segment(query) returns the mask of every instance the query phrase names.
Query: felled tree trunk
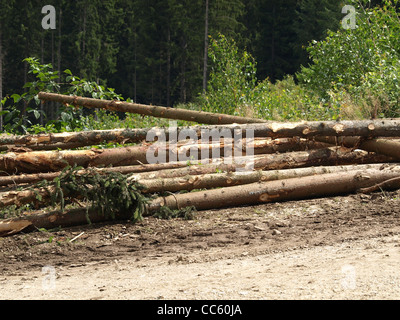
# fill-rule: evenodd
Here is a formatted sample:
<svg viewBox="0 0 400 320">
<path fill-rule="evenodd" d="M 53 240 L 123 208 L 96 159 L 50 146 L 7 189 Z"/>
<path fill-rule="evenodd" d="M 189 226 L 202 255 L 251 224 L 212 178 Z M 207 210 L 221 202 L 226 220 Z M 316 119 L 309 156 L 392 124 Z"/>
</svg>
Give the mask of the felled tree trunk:
<svg viewBox="0 0 400 320">
<path fill-rule="evenodd" d="M 357 148 L 365 150 L 371 152 L 373 152 L 391 157 L 397 160 L 400 160 L 400 140 L 378 138 L 374 139 L 364 139 L 360 137 L 342 137 L 338 138 L 332 137 L 315 137 L 316 140 L 332 144 L 342 145 L 346 147 L 353 148 Z"/>
<path fill-rule="evenodd" d="M 268 121 L 260 119 L 246 118 L 198 111 L 151 106 L 142 105 L 118 101 L 102 100 L 40 92 L 39 99 L 46 101 L 53 101 L 78 106 L 82 106 L 92 108 L 103 108 L 114 111 L 129 112 L 141 114 L 156 117 L 190 121 L 206 124 L 217 124 L 219 125 L 228 124 L 228 126 L 218 126 L 218 129 L 224 129 L 233 130 L 233 128 L 254 130 L 255 136 L 268 137 L 289 137 L 336 136 L 342 136 L 387 137 L 400 136 L 400 120 L 371 120 L 349 121 L 321 121 L 289 123 L 281 123 Z M 229 126 L 229 124 L 243 124 L 239 125 Z"/>
<path fill-rule="evenodd" d="M 217 145 L 177 143 L 172 145 L 161 145 L 157 146 L 151 145 L 147 145 L 106 149 L 76 150 L 52 151 L 38 151 L 18 153 L 12 152 L 0 155 L 0 170 L 10 174 L 17 173 L 35 173 L 61 171 L 67 166 L 98 167 L 117 166 L 129 166 L 134 165 L 147 164 L 152 160 L 162 159 L 163 163 L 184 158 L 186 161 L 190 161 L 189 152 L 191 147 L 195 149 L 194 156 L 197 158 L 204 154 L 207 158 L 211 156 L 213 151 L 217 149 L 220 152 L 218 157 L 224 156 L 225 147 L 222 143 Z M 149 155 L 154 156 L 151 160 Z"/>
<path fill-rule="evenodd" d="M 140 114 L 154 117 L 172 119 L 190 121 L 206 124 L 220 124 L 243 123 L 258 123 L 265 122 L 265 120 L 256 119 L 234 116 L 223 114 L 218 114 L 207 112 L 165 107 L 153 106 L 117 101 L 103 100 L 73 96 L 69 96 L 57 94 L 40 92 L 38 98 L 44 101 L 52 101 L 70 105 L 87 107 L 88 108 L 100 108 L 115 111 Z"/>
<path fill-rule="evenodd" d="M 52 229 L 60 226 L 67 227 L 86 224 L 90 221 L 92 223 L 102 222 L 111 220 L 111 218 L 103 215 L 98 210 L 90 209 L 87 216 L 86 208 L 77 208 L 79 209 L 68 210 L 64 212 L 60 211 L 53 211 L 48 213 L 36 212 L 31 212 L 18 218 L 0 220 L 0 237 L 10 236 L 22 231 L 27 232 L 36 230 L 38 228 Z M 131 213 L 125 212 L 116 215 L 115 220 L 129 220 L 131 216 Z"/>
<path fill-rule="evenodd" d="M 8 135 L 4 134 L 0 135 L 0 151 L 7 151 L 11 149 L 21 147 L 33 150 L 44 150 L 71 149 L 80 147 L 97 145 L 108 142 L 125 143 L 135 143 L 145 141 L 149 129 L 119 129 L 115 130 L 97 130 L 93 131 L 71 132 L 55 133 L 49 134 L 27 135 L 18 136 L 16 135 Z"/>
<path fill-rule="evenodd" d="M 216 173 L 199 175 L 190 175 L 179 177 L 143 179 L 135 180 L 145 187 L 143 192 L 147 193 L 174 192 L 185 190 L 189 191 L 197 189 L 211 189 L 249 184 L 257 182 L 265 182 L 300 177 L 333 173 L 342 173 L 357 170 L 359 171 L 373 169 L 377 170 L 383 165 L 379 164 L 378 165 L 342 166 L 318 167 L 294 169 L 265 171 L 243 172 Z"/>
<path fill-rule="evenodd" d="M 400 170 L 391 168 L 391 170 L 370 170 L 345 172 L 281 180 L 262 183 L 258 183 L 190 193 L 184 194 L 177 194 L 172 196 L 156 198 L 149 206 L 149 212 L 157 212 L 163 205 L 173 210 L 193 206 L 198 210 L 204 210 L 245 205 L 252 205 L 280 201 L 306 199 L 315 197 L 330 196 L 353 193 L 359 189 L 369 187 L 400 176 Z"/>
<path fill-rule="evenodd" d="M 139 182 L 144 188 L 142 193 L 148 193 L 175 192 L 185 190 L 190 191 L 196 189 L 209 189 L 248 184 L 258 182 L 262 182 L 315 175 L 331 173 L 335 172 L 340 173 L 356 170 L 360 171 L 373 169 L 377 170 L 382 167 L 382 163 L 377 165 L 341 166 L 307 168 L 284 170 L 280 170 L 245 172 L 238 172 L 204 173 L 204 171 L 199 169 L 194 169 L 198 174 L 194 175 L 192 170 L 189 175 L 180 175 L 187 170 L 181 172 L 177 171 L 169 173 L 169 177 L 165 178 L 165 173 L 160 172 L 145 176 L 135 175 L 128 178 L 128 183 Z M 12 205 L 21 206 L 28 203 L 41 205 L 48 204 L 51 198 L 51 194 L 55 192 L 55 187 L 50 187 L 46 188 L 40 188 L 17 191 L 0 192 L 0 208 Z M 64 196 L 80 196 L 68 194 L 68 190 L 63 190 Z M 400 167 L 391 167 L 398 171 Z"/>
<path fill-rule="evenodd" d="M 69 165 L 74 166 L 90 167 L 115 165 L 116 166 L 133 165 L 142 163 L 146 163 L 146 156 L 147 146 L 141 146 L 139 147 L 132 147 L 108 149 L 75 150 L 73 151 L 40 151 L 21 153 L 10 152 L 6 154 L 0 155 L 0 170 L 10 174 L 19 173 L 35 173 L 60 171 Z"/>
<path fill-rule="evenodd" d="M 250 184 L 175 195 L 155 199 L 148 206 L 148 214 L 152 214 L 158 211 L 163 206 L 173 210 L 193 206 L 198 210 L 203 210 L 244 205 L 251 205 L 281 201 L 303 199 L 352 193 L 360 189 L 377 185 L 389 180 L 400 178 L 400 172 L 399 167 L 394 167 L 383 170 L 357 170 L 340 173 L 331 173 L 319 175 Z M 44 228 L 49 229 L 60 226 L 65 227 L 75 225 L 87 224 L 86 208 L 63 212 L 58 211 L 47 213 L 30 213 L 18 218 L 0 221 L 0 236 L 6 236 L 14 234 L 23 230 L 28 231 L 37 228 Z M 91 222 L 107 221 L 107 218 L 94 210 L 89 210 L 89 217 Z M 117 215 L 116 219 L 129 219 L 131 213 L 126 212 Z"/>
<path fill-rule="evenodd" d="M 345 165 L 356 164 L 382 163 L 387 162 L 393 162 L 393 159 L 388 157 L 369 153 L 362 151 L 352 151 L 349 149 L 341 147 L 331 147 L 322 149 L 296 152 L 270 155 L 264 155 L 261 157 L 254 159 L 254 167 L 258 169 L 271 170 L 295 168 L 315 166 Z"/>
<path fill-rule="evenodd" d="M 219 132 L 230 133 L 232 138 L 236 132 L 242 133 L 244 139 L 246 136 L 246 130 L 254 134 L 254 137 L 289 138 L 296 137 L 305 138 L 309 138 L 317 136 L 360 136 L 368 138 L 379 137 L 400 137 L 400 120 L 383 120 L 331 121 L 275 122 L 259 123 L 237 124 L 233 124 L 209 126 L 195 126 L 186 128 L 197 132 L 198 137 L 207 132 Z"/>
</svg>

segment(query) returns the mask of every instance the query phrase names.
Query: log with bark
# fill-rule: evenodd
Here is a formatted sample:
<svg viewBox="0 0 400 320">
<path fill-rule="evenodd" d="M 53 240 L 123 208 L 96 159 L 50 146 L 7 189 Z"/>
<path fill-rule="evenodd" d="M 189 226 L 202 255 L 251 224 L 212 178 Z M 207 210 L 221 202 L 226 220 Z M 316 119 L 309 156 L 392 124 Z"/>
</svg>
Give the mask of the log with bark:
<svg viewBox="0 0 400 320">
<path fill-rule="evenodd" d="M 164 206 L 174 210 L 193 206 L 198 210 L 218 209 L 218 208 L 260 204 L 281 201 L 307 199 L 316 197 L 333 196 L 353 193 L 360 189 L 376 185 L 392 179 L 399 178 L 400 174 L 399 167 L 383 170 L 357 170 L 348 172 L 327 174 L 288 179 L 230 187 L 225 188 L 173 195 L 156 199 L 150 204 L 148 209 L 150 213 L 155 212 Z"/>
<path fill-rule="evenodd" d="M 56 210 L 49 212 L 38 211 L 36 212 L 29 212 L 17 218 L 0 220 L 0 236 L 3 237 L 10 236 L 20 232 L 29 232 L 44 228 L 50 230 L 59 227 L 67 227 L 88 224 L 88 218 L 91 223 L 95 223 L 109 221 L 113 221 L 110 217 L 102 215 L 99 210 L 89 209 L 87 213 L 87 208 L 79 208 L 65 211 Z M 129 220 L 131 216 L 131 213 L 126 212 L 117 214 L 115 218 L 117 220 Z"/>
<path fill-rule="evenodd" d="M 265 120 L 242 117 L 234 116 L 225 114 L 221 114 L 183 109 L 162 107 L 158 106 L 150 106 L 141 104 L 118 101 L 102 100 L 97 99 L 63 95 L 59 94 L 41 92 L 37 95 L 40 100 L 58 102 L 64 104 L 76 106 L 81 106 L 89 108 L 98 108 L 121 112 L 138 114 L 161 118 L 191 121 L 206 124 L 220 124 L 243 123 L 258 123 L 265 122 Z"/>
<path fill-rule="evenodd" d="M 107 149 L 73 150 L 52 151 L 12 152 L 0 155 L 0 170 L 7 174 L 22 173 L 36 173 L 60 171 L 68 165 L 73 166 L 91 167 L 102 166 L 126 166 L 153 163 L 161 163 L 181 161 L 188 161 L 207 158 L 234 157 L 246 155 L 248 149 L 252 149 L 250 154 L 261 154 L 267 152 L 274 152 L 277 150 L 299 150 L 311 148 L 324 148 L 326 144 L 315 142 L 303 141 L 297 144 L 295 139 L 274 140 L 266 139 L 249 142 L 246 146 L 246 141 L 240 143 L 239 148 L 234 144 L 232 139 L 228 139 L 227 144 L 223 141 L 209 144 L 205 143 L 187 140 L 186 142 L 179 142 L 171 144 L 165 143 L 143 144 L 139 146 L 123 147 Z"/>
<path fill-rule="evenodd" d="M 178 170 L 166 172 L 158 172 L 145 175 L 135 175 L 131 176 L 126 180 L 130 183 L 138 183 L 143 186 L 142 193 L 154 193 L 186 191 L 190 191 L 196 189 L 209 189 L 248 184 L 256 182 L 263 182 L 330 173 L 340 173 L 357 170 L 361 171 L 373 169 L 377 170 L 385 168 L 383 164 L 373 164 L 369 165 L 332 166 L 324 167 L 316 167 L 296 169 L 278 170 L 263 171 L 259 170 L 252 172 L 231 172 L 209 173 L 197 168 L 194 170 Z M 20 191 L 14 191 L 0 192 L 0 208 L 6 207 L 12 205 L 21 206 L 26 204 L 41 205 L 49 204 L 51 198 L 51 194 L 55 192 L 55 187 L 51 186 L 44 188 L 32 188 Z M 79 197 L 79 195 L 71 194 L 67 190 L 63 190 L 64 197 L 68 197 L 72 196 Z M 397 170 L 399 167 L 391 167 Z M 184 176 L 183 173 L 189 173 Z M 88 188 L 92 187 L 88 184 Z"/>
<path fill-rule="evenodd" d="M 376 137 L 400 137 L 400 120 L 386 120 L 332 121 L 318 121 L 286 123 L 268 121 L 261 119 L 245 118 L 228 115 L 189 110 L 142 105 L 118 101 L 113 101 L 62 95 L 58 94 L 41 92 L 38 96 L 40 100 L 49 101 L 53 101 L 71 105 L 88 107 L 93 108 L 105 108 L 113 111 L 130 112 L 142 114 L 150 116 L 181 120 L 194 121 L 205 124 L 217 124 L 220 126 L 214 127 L 204 127 L 203 130 L 213 129 L 222 130 L 230 130 L 232 133 L 234 129 L 246 130 L 244 129 L 252 130 L 256 136 L 263 137 L 295 137 L 330 136 L 353 136 Z M 191 128 L 194 130 L 201 130 L 201 128 Z M 243 124 L 241 125 L 231 125 L 233 124 Z"/>
<path fill-rule="evenodd" d="M 386 168 L 382 170 L 370 169 L 357 170 L 339 173 L 331 173 L 266 182 L 254 183 L 242 186 L 236 186 L 161 197 L 153 200 L 148 206 L 147 214 L 153 214 L 163 207 L 167 207 L 172 210 L 180 209 L 193 206 L 198 210 L 203 210 L 246 205 L 251 205 L 281 201 L 304 199 L 353 193 L 359 190 L 378 185 L 384 186 L 386 181 L 398 180 L 400 176 L 399 166 Z M 43 228 L 49 229 L 61 226 L 63 227 L 86 224 L 88 222 L 85 208 L 63 212 L 57 211 L 46 213 L 29 213 L 17 218 L 0 221 L 0 236 L 8 236 L 20 232 Z M 109 219 L 95 210 L 89 209 L 90 222 L 106 221 Z M 125 212 L 116 216 L 116 219 L 126 220 L 130 218 L 131 213 Z"/>
<path fill-rule="evenodd" d="M 331 144 L 342 145 L 346 147 L 353 148 L 357 148 L 391 157 L 395 159 L 400 160 L 400 140 L 392 139 L 384 139 L 380 138 L 372 139 L 367 139 L 360 137 L 341 137 L 337 138 L 333 137 L 316 137 L 315 139 L 319 141 Z"/>
<path fill-rule="evenodd" d="M 32 150 L 43 150 L 72 149 L 81 147 L 98 145 L 104 143 L 113 142 L 122 144 L 129 143 L 137 143 L 145 140 L 149 129 L 117 129 L 113 130 L 100 130 L 76 132 L 50 133 L 51 134 L 24 135 L 20 136 L 16 135 L 0 134 L 0 151 L 8 151 L 19 147 L 28 148 Z"/>
<path fill-rule="evenodd" d="M 0 155 L 0 171 L 10 174 L 21 173 L 31 173 L 54 172 L 60 171 L 68 166 L 95 167 L 144 165 L 148 163 L 148 155 L 155 153 L 159 156 L 157 148 L 151 149 L 155 146 L 143 145 L 139 146 L 105 149 L 50 151 L 37 151 L 21 153 L 12 152 Z M 344 164 L 393 162 L 393 159 L 383 156 L 358 152 L 352 152 L 348 149 L 341 147 L 332 147 L 314 150 L 284 153 L 280 154 L 266 154 L 259 157 L 254 156 L 254 168 L 275 169 L 322 165 Z M 175 160 L 182 160 L 181 156 L 187 161 L 195 163 L 196 159 L 192 160 L 188 151 L 190 146 L 197 148 L 199 157 L 204 156 L 202 149 L 206 151 L 204 158 L 200 158 L 200 162 L 204 164 L 213 162 L 216 158 L 211 158 L 216 145 L 196 144 L 175 145 L 171 150 Z M 168 147 L 164 148 L 160 147 L 160 152 L 164 152 L 164 162 L 169 162 L 171 159 Z M 231 164 L 242 158 L 230 155 L 224 159 L 224 163 Z M 223 155 L 226 146 L 217 145 Z M 184 166 L 173 161 L 174 168 Z M 154 163 L 152 168 L 159 165 Z"/>
<path fill-rule="evenodd" d="M 238 124 L 211 126 L 203 126 L 198 128 L 204 132 L 212 132 L 212 130 L 229 133 L 233 136 L 237 132 L 242 133 L 246 138 L 246 130 L 252 133 L 256 137 L 287 138 L 294 137 L 309 138 L 317 136 L 360 136 L 368 138 L 379 137 L 400 137 L 400 120 L 390 120 L 383 119 L 379 120 L 361 120 L 329 121 L 275 122 L 247 124 Z M 196 126 L 191 128 L 196 131 Z"/>
<path fill-rule="evenodd" d="M 315 167 L 307 168 L 265 171 L 259 170 L 252 172 L 239 172 L 217 173 L 198 175 L 189 175 L 180 177 L 160 178 L 151 177 L 150 179 L 145 179 L 135 176 L 133 180 L 144 186 L 143 193 L 153 193 L 187 191 L 191 191 L 197 189 L 213 189 L 217 188 L 249 184 L 257 182 L 263 182 L 287 179 L 292 178 L 326 174 L 329 173 L 340 173 L 358 170 L 369 170 L 373 169 L 378 170 L 382 168 L 382 164 L 373 164 L 369 165 L 362 165 Z M 391 167 L 399 171 L 400 167 Z"/>
</svg>

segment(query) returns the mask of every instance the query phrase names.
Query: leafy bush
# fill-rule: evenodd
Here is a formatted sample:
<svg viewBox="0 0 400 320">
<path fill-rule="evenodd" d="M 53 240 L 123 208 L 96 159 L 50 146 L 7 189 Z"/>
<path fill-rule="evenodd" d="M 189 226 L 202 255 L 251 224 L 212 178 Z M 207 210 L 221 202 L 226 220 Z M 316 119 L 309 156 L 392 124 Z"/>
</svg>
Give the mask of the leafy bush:
<svg viewBox="0 0 400 320">
<path fill-rule="evenodd" d="M 391 117 L 399 115 L 400 107 L 400 18 L 395 5 L 390 1 L 385 1 L 385 6 L 365 9 L 362 5 L 358 4 L 357 29 L 342 29 L 336 32 L 329 32 L 327 38 L 323 41 L 313 43 L 308 49 L 312 64 L 308 67 L 303 67 L 301 71 L 297 76 L 300 82 L 308 86 L 317 94 L 326 99 L 333 105 L 340 109 L 341 115 L 348 118 L 382 117 Z"/>
<path fill-rule="evenodd" d="M 240 52 L 234 41 L 221 36 L 217 39 L 211 39 L 209 54 L 212 63 L 212 67 L 207 92 L 199 100 L 203 110 L 252 117 L 256 117 L 271 120 L 330 119 L 335 117 L 336 110 L 327 108 L 324 101 L 308 90 L 305 86 L 297 85 L 292 77 L 288 76 L 283 80 L 273 84 L 267 79 L 259 82 L 256 76 L 256 63 L 253 57 L 246 51 Z"/>
<path fill-rule="evenodd" d="M 1 102 L 3 109 L 0 115 L 4 116 L 4 131 L 12 133 L 26 133 L 55 132 L 81 130 L 87 129 L 88 117 L 81 108 L 77 109 L 67 106 L 63 106 L 57 107 L 58 111 L 56 115 L 56 119 L 49 119 L 37 95 L 40 91 L 55 92 L 63 94 L 90 97 L 100 99 L 111 99 L 123 100 L 122 96 L 115 93 L 114 89 L 105 87 L 94 82 L 91 82 L 73 75 L 69 68 L 60 75 L 58 71 L 54 71 L 52 64 L 40 64 L 37 58 L 31 57 L 25 59 L 29 66 L 29 74 L 33 76 L 33 81 L 26 83 L 23 87 L 25 91 L 22 95 L 14 94 L 9 97 L 5 97 Z M 45 126 L 37 123 L 40 117 L 44 117 Z M 97 112 L 106 120 L 105 114 L 106 112 L 102 110 Z M 115 120 L 117 115 L 113 114 L 110 119 Z M 97 117 L 95 112 L 93 117 Z"/>
<path fill-rule="evenodd" d="M 226 37 L 220 34 L 218 39 L 211 39 L 209 53 L 209 57 L 211 61 L 212 69 L 209 77 L 207 93 L 203 98 L 202 104 L 205 110 L 214 112 L 225 113 L 236 115 L 243 113 L 240 109 L 244 105 L 248 104 L 250 98 L 256 85 L 256 64 L 253 57 L 245 51 L 240 52 L 235 42 L 226 38 Z"/>
</svg>

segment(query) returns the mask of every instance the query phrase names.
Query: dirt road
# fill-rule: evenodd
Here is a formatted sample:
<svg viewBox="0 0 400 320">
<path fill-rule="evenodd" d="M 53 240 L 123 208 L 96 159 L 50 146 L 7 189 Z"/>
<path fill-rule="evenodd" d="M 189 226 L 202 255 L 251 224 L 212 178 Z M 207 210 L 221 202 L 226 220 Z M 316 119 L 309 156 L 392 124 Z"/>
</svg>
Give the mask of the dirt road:
<svg viewBox="0 0 400 320">
<path fill-rule="evenodd" d="M 384 193 L 380 192 L 370 196 L 362 195 L 308 200 L 229 209 L 198 212 L 195 220 L 163 220 L 148 218 L 136 225 L 126 222 L 120 222 L 110 225 L 97 225 L 64 229 L 53 232 L 39 232 L 0 239 L 0 299 L 229 299 L 400 299 L 400 192 Z"/>
</svg>

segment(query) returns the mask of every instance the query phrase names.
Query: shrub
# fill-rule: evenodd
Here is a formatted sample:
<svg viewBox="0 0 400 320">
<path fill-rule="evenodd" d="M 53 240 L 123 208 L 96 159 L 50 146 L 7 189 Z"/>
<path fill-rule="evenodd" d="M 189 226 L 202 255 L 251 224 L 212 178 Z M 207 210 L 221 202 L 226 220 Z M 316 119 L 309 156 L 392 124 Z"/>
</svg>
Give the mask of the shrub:
<svg viewBox="0 0 400 320">
<path fill-rule="evenodd" d="M 362 5 L 358 5 L 357 28 L 348 30 L 342 29 L 336 32 L 329 32 L 325 40 L 312 43 L 308 49 L 312 64 L 308 67 L 303 67 L 301 72 L 296 75 L 300 82 L 310 87 L 315 93 L 328 100 L 331 104 L 340 109 L 341 115 L 345 117 L 392 117 L 400 115 L 400 37 L 400 17 L 396 10 L 396 5 L 389 1 L 385 1 L 385 6 L 365 9 Z"/>
</svg>

